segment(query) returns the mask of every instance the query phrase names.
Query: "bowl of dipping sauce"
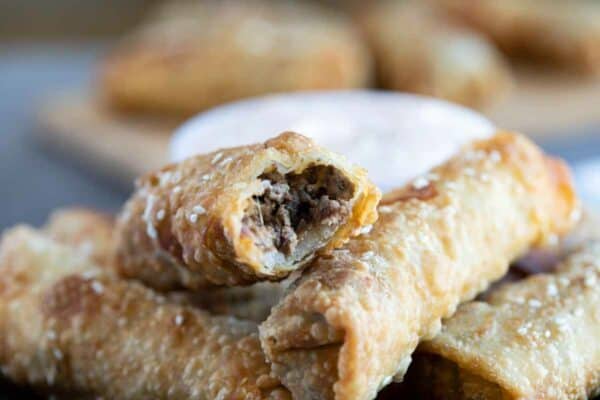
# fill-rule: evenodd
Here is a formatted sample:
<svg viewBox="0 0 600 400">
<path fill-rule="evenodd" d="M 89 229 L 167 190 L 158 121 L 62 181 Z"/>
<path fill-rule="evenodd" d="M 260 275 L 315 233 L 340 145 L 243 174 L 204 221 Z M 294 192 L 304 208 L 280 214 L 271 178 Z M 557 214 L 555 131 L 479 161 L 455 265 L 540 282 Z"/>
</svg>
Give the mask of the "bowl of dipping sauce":
<svg viewBox="0 0 600 400">
<path fill-rule="evenodd" d="M 385 191 L 402 185 L 452 156 L 459 148 L 472 140 L 491 136 L 496 129 L 492 123 L 481 115 L 467 108 L 437 99 L 403 93 L 360 90 L 347 91 L 305 92 L 267 96 L 245 100 L 218 107 L 203 113 L 187 121 L 175 132 L 170 145 L 170 161 L 179 161 L 195 154 L 206 153 L 222 148 L 262 142 L 284 131 L 293 131 L 310 137 L 323 146 L 344 155 L 357 164 L 367 169 L 372 180 Z"/>
</svg>

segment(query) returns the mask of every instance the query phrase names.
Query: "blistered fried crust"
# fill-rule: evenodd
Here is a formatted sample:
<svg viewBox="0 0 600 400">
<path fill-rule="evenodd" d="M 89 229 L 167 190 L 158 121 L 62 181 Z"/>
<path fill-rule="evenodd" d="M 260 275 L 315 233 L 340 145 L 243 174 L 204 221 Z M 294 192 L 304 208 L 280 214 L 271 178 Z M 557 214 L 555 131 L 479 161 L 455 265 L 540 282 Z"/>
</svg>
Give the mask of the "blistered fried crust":
<svg viewBox="0 0 600 400">
<path fill-rule="evenodd" d="M 219 104 L 243 98 L 277 92 L 354 88 L 367 86 L 371 79 L 371 59 L 365 44 L 353 25 L 341 16 L 320 7 L 300 2 L 274 2 L 266 0 L 233 1 L 228 0 L 170 2 L 112 52 L 103 63 L 99 85 L 109 104 L 121 110 L 181 116 L 187 116 Z"/>
<path fill-rule="evenodd" d="M 385 1 L 371 8 L 361 19 L 364 28 L 374 53 L 379 81 L 384 88 L 419 93 L 443 98 L 473 107 L 482 107 L 491 103 L 503 95 L 510 86 L 512 80 L 509 71 L 502 57 L 482 35 L 453 23 L 448 16 L 422 1 Z"/>
<path fill-rule="evenodd" d="M 106 267 L 112 267 L 114 255 L 114 244 L 115 222 L 113 217 L 90 209 L 73 207 L 73 208 L 60 209 L 52 213 L 44 228 L 45 233 L 51 238 L 60 243 L 73 247 L 87 256 L 96 264 Z"/>
<path fill-rule="evenodd" d="M 600 74 L 600 5 L 594 1 L 509 0 L 498 1 L 494 0 L 438 0 L 463 21 L 484 33 L 497 43 L 502 50 L 509 54 L 559 65 L 577 71 L 592 74 Z"/>
<path fill-rule="evenodd" d="M 402 189 L 385 196 L 379 209 L 380 216 L 370 232 L 353 239 L 344 247 L 314 261 L 261 326 L 261 342 L 275 373 L 296 397 L 315 399 L 370 399 L 375 397 L 377 390 L 395 378 L 401 378 L 409 364 L 411 355 L 420 340 L 433 337 L 440 329 L 440 319 L 452 315 L 459 302 L 472 298 L 492 281 L 499 278 L 507 271 L 509 263 L 532 245 L 571 229 L 578 204 L 566 166 L 562 162 L 544 156 L 538 147 L 522 136 L 501 132 L 491 139 L 474 143 L 446 163 Z"/>
<path fill-rule="evenodd" d="M 138 278 L 155 288 L 171 289 L 183 286 L 194 289 L 212 284 L 232 286 L 262 280 L 280 280 L 305 264 L 318 251 L 339 247 L 352 235 L 376 219 L 376 208 L 380 195 L 378 190 L 367 178 L 366 171 L 352 165 L 343 158 L 316 145 L 307 137 L 287 132 L 262 144 L 233 148 L 193 157 L 141 178 L 137 183 L 137 190 L 122 211 L 118 223 L 118 263 L 123 274 L 128 277 Z"/>
<path fill-rule="evenodd" d="M 53 212 L 44 228 L 44 233 L 57 242 L 71 247 L 85 255 L 90 257 L 93 262 L 104 268 L 114 268 L 114 220 L 111 216 L 89 209 L 75 207 L 62 209 Z M 212 314 L 233 316 L 237 318 L 258 322 L 265 320 L 269 314 L 271 309 L 281 298 L 288 283 L 283 282 L 260 282 L 251 286 L 245 287 L 217 288 L 208 288 L 199 292 L 174 292 L 168 294 L 169 300 L 183 305 L 194 306 L 206 310 Z"/>
<path fill-rule="evenodd" d="M 108 270 L 95 267 L 80 253 L 46 238 L 29 228 L 18 227 L 5 234 L 0 250 L 0 363 L 3 374 L 18 383 L 32 385 L 38 388 L 80 393 L 112 399 L 274 399 L 288 399 L 289 395 L 270 374 L 259 343 L 255 324 L 226 317 L 214 317 L 196 309 L 173 304 L 139 284 L 119 279 Z"/>
<path fill-rule="evenodd" d="M 518 283 L 508 284 L 492 294 L 488 302 L 472 302 L 461 306 L 455 315 L 446 322 L 440 334 L 431 341 L 422 343 L 415 370 L 410 372 L 410 378 L 415 381 L 424 398 L 452 398 L 485 400 L 508 399 L 587 399 L 600 391 L 600 260 L 600 241 L 588 243 L 568 257 L 556 273 L 533 276 Z M 445 396 L 452 392 L 456 397 Z"/>
</svg>

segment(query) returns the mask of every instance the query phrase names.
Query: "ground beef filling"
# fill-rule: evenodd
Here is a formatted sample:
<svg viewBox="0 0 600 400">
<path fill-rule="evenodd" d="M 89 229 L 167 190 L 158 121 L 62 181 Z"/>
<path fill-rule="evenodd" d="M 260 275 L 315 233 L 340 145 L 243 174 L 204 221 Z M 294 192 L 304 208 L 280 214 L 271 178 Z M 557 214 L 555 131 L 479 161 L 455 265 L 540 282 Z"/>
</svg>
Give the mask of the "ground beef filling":
<svg viewBox="0 0 600 400">
<path fill-rule="evenodd" d="M 249 208 L 243 221 L 245 226 L 254 235 L 256 244 L 266 251 L 276 249 L 287 257 L 293 255 L 304 235 L 310 230 L 318 229 L 322 235 L 328 236 L 320 239 L 328 239 L 335 231 L 338 226 L 346 221 L 350 213 L 350 206 L 349 201 L 352 196 L 352 184 L 331 166 L 313 166 L 298 174 L 289 173 L 285 175 L 275 172 L 266 173 L 260 176 L 264 189 L 264 193 L 253 197 L 253 203 Z"/>
</svg>

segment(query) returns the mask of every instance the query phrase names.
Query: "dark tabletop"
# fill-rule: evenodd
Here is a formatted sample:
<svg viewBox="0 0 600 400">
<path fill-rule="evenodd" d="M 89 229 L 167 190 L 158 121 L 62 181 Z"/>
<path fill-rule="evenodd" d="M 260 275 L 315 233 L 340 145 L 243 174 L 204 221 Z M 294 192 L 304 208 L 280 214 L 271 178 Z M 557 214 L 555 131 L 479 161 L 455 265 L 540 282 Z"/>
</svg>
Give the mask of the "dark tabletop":
<svg viewBox="0 0 600 400">
<path fill-rule="evenodd" d="M 52 151 L 36 143 L 33 138 L 36 128 L 35 113 L 40 100 L 51 93 L 69 88 L 81 87 L 89 82 L 94 63 L 104 46 L 87 43 L 53 44 L 21 44 L 15 45 L 0 45 L 0 230 L 18 223 L 41 224 L 52 209 L 70 205 L 85 205 L 108 211 L 116 211 L 127 197 L 131 187 L 120 187 L 108 178 L 97 175 L 83 166 L 61 157 L 60 152 Z M 564 157 L 572 163 L 588 158 L 600 156 L 600 129 L 589 127 L 581 132 L 575 132 L 574 139 L 559 139 L 541 143 L 549 151 Z M 30 393 L 16 392 L 11 387 L 0 384 L 0 400 L 32 398 Z"/>
</svg>

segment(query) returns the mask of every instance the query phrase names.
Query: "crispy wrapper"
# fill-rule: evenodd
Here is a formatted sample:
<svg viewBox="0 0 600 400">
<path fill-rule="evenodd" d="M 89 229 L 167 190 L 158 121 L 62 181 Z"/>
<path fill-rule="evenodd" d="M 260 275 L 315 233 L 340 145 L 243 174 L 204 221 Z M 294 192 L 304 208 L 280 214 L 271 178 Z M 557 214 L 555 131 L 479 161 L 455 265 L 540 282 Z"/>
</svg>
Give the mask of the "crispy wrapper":
<svg viewBox="0 0 600 400">
<path fill-rule="evenodd" d="M 407 378 L 422 398 L 449 399 L 507 400 L 512 399 L 584 399 L 600 393 L 600 241 L 592 241 L 583 246 L 564 261 L 555 273 L 536 275 L 517 283 L 507 284 L 492 294 L 487 302 L 472 302 L 462 305 L 454 316 L 445 322 L 441 332 L 432 340 L 423 343 Z"/>
<path fill-rule="evenodd" d="M 596 75 L 600 73 L 600 5 L 595 1 L 507 0 L 498 1 L 494 0 L 438 0 L 452 13 L 468 24 L 490 37 L 502 50 L 511 55 L 559 65 L 575 71 Z"/>
<path fill-rule="evenodd" d="M 419 340 L 433 337 L 441 328 L 441 318 L 450 316 L 460 302 L 470 299 L 507 272 L 509 263 L 533 245 L 570 229 L 579 208 L 567 167 L 558 160 L 548 158 L 532 143 L 521 135 L 501 133 L 490 139 L 474 143 L 446 163 L 402 189 L 387 195 L 379 208 L 380 217 L 371 231 L 356 238 L 330 255 L 317 258 L 260 327 L 262 345 L 275 373 L 297 398 L 324 399 L 369 399 L 394 378 L 401 380 Z"/>
<path fill-rule="evenodd" d="M 289 393 L 271 376 L 259 343 L 256 324 L 227 317 L 214 317 L 196 309 L 175 304 L 137 283 L 120 279 L 108 269 L 93 266 L 87 257 L 72 248 L 60 245 L 29 228 L 18 227 L 5 234 L 0 250 L 0 339 L 0 364 L 5 375 L 17 383 L 30 385 L 42 389 L 115 399 L 146 399 L 150 398 L 173 399 L 289 399 Z"/>
<path fill-rule="evenodd" d="M 422 1 L 411 0 L 409 1 L 384 1 L 370 7 L 360 18 L 368 40 L 373 50 L 380 83 L 387 89 L 414 92 L 443 98 L 473 107 L 481 108 L 492 103 L 504 94 L 511 85 L 512 81 L 511 74 L 502 56 L 486 38 L 479 33 L 454 23 L 445 13 Z"/>
<path fill-rule="evenodd" d="M 379 191 L 367 178 L 365 170 L 352 165 L 343 158 L 320 147 L 306 137 L 288 132 L 264 143 L 229 149 L 194 157 L 166 167 L 139 180 L 136 191 L 121 213 L 118 224 L 118 263 L 124 276 L 138 278 L 157 289 L 173 289 L 179 287 L 197 289 L 211 284 L 228 286 L 248 284 L 261 280 L 280 280 L 307 263 L 318 250 L 326 251 L 339 246 L 377 218 L 376 207 L 380 197 Z"/>
<path fill-rule="evenodd" d="M 95 263 L 104 268 L 114 268 L 113 260 L 115 223 L 112 217 L 90 209 L 75 207 L 61 209 L 53 212 L 43 230 L 51 238 L 62 244 L 69 246 L 87 256 Z M 199 292 L 174 292 L 167 295 L 170 300 L 181 304 L 195 306 L 206 310 L 213 314 L 234 316 L 241 319 L 262 322 L 269 314 L 271 309 L 281 298 L 288 284 L 284 282 L 260 282 L 247 287 L 226 287 L 208 288 Z"/>
<path fill-rule="evenodd" d="M 96 264 L 107 267 L 112 267 L 114 255 L 114 242 L 115 222 L 113 217 L 94 210 L 77 207 L 58 209 L 52 213 L 48 221 L 44 227 L 44 231 L 49 237 L 58 242 L 72 247 L 86 255 Z"/>
</svg>

